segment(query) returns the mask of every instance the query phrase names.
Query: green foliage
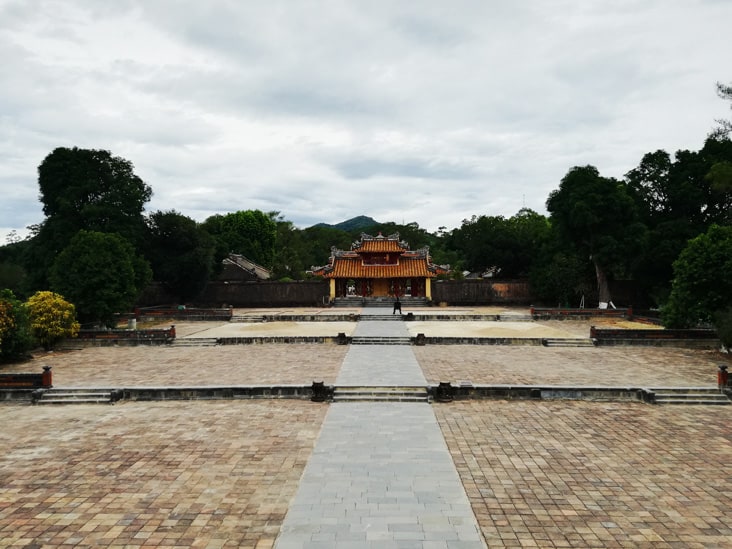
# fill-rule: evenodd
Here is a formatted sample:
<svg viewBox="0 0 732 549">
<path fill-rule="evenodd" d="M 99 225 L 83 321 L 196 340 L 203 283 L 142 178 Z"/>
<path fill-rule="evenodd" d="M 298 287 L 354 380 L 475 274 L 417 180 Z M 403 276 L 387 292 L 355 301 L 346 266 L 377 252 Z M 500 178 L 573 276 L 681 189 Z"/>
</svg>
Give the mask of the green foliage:
<svg viewBox="0 0 732 549">
<path fill-rule="evenodd" d="M 32 333 L 36 340 L 47 350 L 51 349 L 56 343 L 66 338 L 75 337 L 78 333 L 80 325 L 76 320 L 76 313 L 74 305 L 66 301 L 61 295 L 48 291 L 38 291 L 27 302 Z"/>
<path fill-rule="evenodd" d="M 671 294 L 662 311 L 664 325 L 674 328 L 693 327 L 699 324 L 712 322 L 715 314 L 728 308 L 732 289 L 732 227 L 723 227 L 714 225 L 705 233 L 698 236 L 690 241 L 673 265 L 674 275 Z"/>
<path fill-rule="evenodd" d="M 590 258 L 595 268 L 598 287 L 598 299 L 602 302 L 609 302 L 611 298 L 607 278 L 609 274 L 626 275 L 631 271 L 635 260 L 642 251 L 646 241 L 646 228 L 639 220 L 635 202 L 628 192 L 625 185 L 611 178 L 603 178 L 594 166 L 573 167 L 562 180 L 559 189 L 551 192 L 547 201 L 547 208 L 551 215 L 551 222 L 563 242 L 572 247 L 577 256 Z"/>
<path fill-rule="evenodd" d="M 143 244 L 145 224 L 142 213 L 153 192 L 134 172 L 132 163 L 122 158 L 113 156 L 109 151 L 61 147 L 54 150 L 43 160 L 38 169 L 38 181 L 45 220 L 38 226 L 25 254 L 25 266 L 29 274 L 29 284 L 32 289 L 44 289 L 48 287 L 50 268 L 57 256 L 80 230 L 119 234 L 137 248 Z"/>
<path fill-rule="evenodd" d="M 722 136 L 728 136 L 732 131 L 732 120 L 721 119 L 717 121 L 719 125 L 713 135 Z M 716 84 L 717 92 L 720 98 L 732 102 L 732 85 L 727 85 L 717 82 Z M 732 108 L 732 103 L 729 107 Z"/>
<path fill-rule="evenodd" d="M 80 231 L 59 255 L 51 268 L 51 281 L 53 290 L 65 296 L 75 305 L 80 319 L 84 322 L 101 322 L 111 325 L 115 314 L 128 311 L 151 278 L 151 271 L 146 261 L 139 261 L 131 244 L 117 234 L 108 234 L 91 231 Z"/>
<path fill-rule="evenodd" d="M 711 224 L 729 224 L 732 207 L 732 190 L 730 186 L 732 159 L 732 142 L 723 137 L 707 139 L 702 149 L 698 152 L 678 151 L 673 159 L 663 150 L 645 155 L 639 166 L 626 174 L 625 181 L 638 206 L 641 219 L 648 229 L 648 246 L 645 253 L 639 255 L 639 260 L 634 270 L 635 276 L 644 292 L 654 297 L 655 304 L 663 303 L 670 292 L 671 280 L 673 276 L 672 263 L 679 255 L 689 240 L 706 231 Z"/>
<path fill-rule="evenodd" d="M 215 215 L 206 219 L 202 225 L 205 230 L 216 240 L 216 257 L 217 263 L 230 253 L 240 254 L 257 263 L 267 268 L 271 268 L 273 264 L 277 234 L 277 224 L 272 215 L 266 214 L 258 210 L 236 211 L 225 215 Z"/>
<path fill-rule="evenodd" d="M 563 249 L 560 240 L 549 240 L 539 252 L 530 272 L 530 281 L 533 295 L 539 303 L 552 306 L 575 307 L 579 305 L 583 296 L 588 300 L 596 295 L 593 284 L 594 274 L 589 263 L 584 259 L 575 254 L 572 249 Z"/>
<path fill-rule="evenodd" d="M 714 319 L 714 324 L 718 335 L 722 344 L 729 353 L 732 348 L 732 306 L 724 310 L 716 312 Z"/>
<path fill-rule="evenodd" d="M 108 151 L 75 148 L 57 148 L 44 159 L 38 169 L 40 190 L 44 213 L 55 231 L 64 231 L 64 241 L 70 240 L 80 229 L 109 233 L 118 233 L 134 244 L 138 244 L 143 236 L 143 225 L 142 211 L 152 195 L 152 190 L 134 172 L 132 163 L 122 158 L 114 156 Z"/>
<path fill-rule="evenodd" d="M 192 219 L 174 211 L 162 212 L 158 211 L 150 215 L 148 221 L 149 238 L 146 248 L 146 255 L 152 267 L 154 279 L 165 284 L 172 293 L 178 296 L 180 302 L 185 302 L 198 295 L 205 286 L 212 274 L 214 257 L 214 240 L 205 230 Z"/>
<path fill-rule="evenodd" d="M 4 362 L 23 358 L 32 347 L 33 343 L 30 327 L 30 322 L 27 307 L 15 297 L 12 291 L 6 289 L 0 291 L 0 362 Z"/>
<path fill-rule="evenodd" d="M 498 277 L 505 278 L 528 277 L 538 252 L 549 237 L 549 226 L 547 218 L 529 209 L 522 209 L 513 217 L 506 219 L 501 216 L 474 216 L 469 220 L 464 220 L 461 227 L 453 231 L 447 239 L 447 246 L 457 251 L 464 260 L 463 266 L 469 271 L 482 272 L 494 268 Z"/>
</svg>

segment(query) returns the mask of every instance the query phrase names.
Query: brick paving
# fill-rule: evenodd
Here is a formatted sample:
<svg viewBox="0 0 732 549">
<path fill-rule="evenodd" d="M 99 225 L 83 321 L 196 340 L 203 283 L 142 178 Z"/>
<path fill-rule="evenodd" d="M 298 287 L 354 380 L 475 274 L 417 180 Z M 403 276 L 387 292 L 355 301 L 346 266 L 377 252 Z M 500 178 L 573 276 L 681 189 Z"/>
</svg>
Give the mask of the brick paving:
<svg viewBox="0 0 732 549">
<path fill-rule="evenodd" d="M 0 433 L 0 547 L 36 548 L 47 547 L 230 547 L 271 548 L 317 436 L 327 407 L 305 401 L 249 401 L 125 403 L 112 406 L 77 405 L 58 407 L 0 406 L 0 419 L 4 427 Z"/>
<path fill-rule="evenodd" d="M 0 547 L 233 547 L 272 548 L 329 406 L 294 400 L 236 401 L 123 402 L 112 406 L 79 405 L 59 407 L 0 405 Z M 732 481 L 728 472 L 732 457 L 732 407 L 690 406 L 661 407 L 637 403 L 553 401 L 474 401 L 432 405 L 488 547 L 732 547 Z M 1 368 L 5 371 L 33 371 L 45 363 L 53 366 L 56 386 L 101 386 L 308 383 L 319 378 L 334 384 L 348 346 L 296 344 L 193 348 L 115 347 L 42 355 L 30 363 Z M 470 379 L 473 383 L 587 385 L 716 385 L 716 364 L 724 359 L 717 353 L 670 348 L 631 347 L 583 349 L 530 347 L 429 346 L 412 348 L 428 382 Z M 580 331 L 581 325 L 562 325 L 567 329 Z"/>
<path fill-rule="evenodd" d="M 472 401 L 433 406 L 459 473 L 489 547 L 624 547 L 687 548 L 732 547 L 732 484 L 728 469 L 732 458 L 732 409 L 728 407 L 659 407 L 630 403 Z"/>
<path fill-rule="evenodd" d="M 717 386 L 717 364 L 730 360 L 716 352 L 668 347 L 601 347 L 587 348 L 479 345 L 475 346 L 430 345 L 413 348 L 428 381 L 433 384 L 443 381 L 468 380 L 476 384 L 611 386 L 655 387 L 672 386 Z"/>
<path fill-rule="evenodd" d="M 13 365 L 1 371 L 41 371 L 44 364 L 52 365 L 54 387 L 88 387 L 175 386 L 293 384 L 304 385 L 315 380 L 333 384 L 348 347 L 331 344 L 266 344 L 204 347 L 139 346 L 135 347 L 103 347 L 39 355 L 30 363 Z"/>
</svg>

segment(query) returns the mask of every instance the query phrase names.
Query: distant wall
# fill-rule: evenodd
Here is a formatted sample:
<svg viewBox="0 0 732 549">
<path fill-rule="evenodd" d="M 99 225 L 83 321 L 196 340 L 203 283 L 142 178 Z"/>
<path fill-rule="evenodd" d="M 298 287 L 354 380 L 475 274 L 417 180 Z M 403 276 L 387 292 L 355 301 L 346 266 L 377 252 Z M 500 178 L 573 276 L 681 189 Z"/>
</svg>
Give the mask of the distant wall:
<svg viewBox="0 0 732 549">
<path fill-rule="evenodd" d="M 281 282 L 235 282 L 221 282 L 215 281 L 209 282 L 201 294 L 189 304 L 206 307 L 220 307 L 224 306 L 243 307 L 300 306 L 322 306 L 329 293 L 328 281 L 318 280 L 316 281 Z M 146 290 L 139 300 L 137 305 L 142 307 L 165 304 L 177 304 L 177 298 L 169 293 L 161 283 L 153 283 Z"/>
<path fill-rule="evenodd" d="M 503 281 L 483 279 L 484 280 L 455 280 L 433 281 L 432 286 L 432 300 L 437 303 L 445 302 L 449 305 L 469 305 L 498 303 L 531 304 L 531 293 L 528 281 Z"/>
</svg>

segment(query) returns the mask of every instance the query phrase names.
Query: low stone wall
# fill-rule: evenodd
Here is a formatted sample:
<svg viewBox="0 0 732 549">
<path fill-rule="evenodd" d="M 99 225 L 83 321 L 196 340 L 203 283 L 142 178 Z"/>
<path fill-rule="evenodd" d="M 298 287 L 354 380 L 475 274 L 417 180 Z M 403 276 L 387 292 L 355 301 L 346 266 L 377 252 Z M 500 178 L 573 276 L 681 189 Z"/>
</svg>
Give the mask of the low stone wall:
<svg viewBox="0 0 732 549">
<path fill-rule="evenodd" d="M 431 398 L 438 402 L 449 402 L 454 400 L 489 399 L 514 400 L 571 400 L 608 401 L 635 401 L 652 402 L 652 393 L 642 388 L 624 387 L 574 387 L 570 386 L 492 385 L 473 385 L 469 383 L 456 385 L 446 382 L 427 388 Z"/>
<path fill-rule="evenodd" d="M 480 280 L 439 280 L 432 283 L 432 300 L 436 303 L 445 303 L 449 305 L 476 305 L 500 303 L 505 304 L 522 304 L 529 305 L 532 301 L 530 287 L 528 281 L 504 281 L 484 279 Z"/>
<path fill-rule="evenodd" d="M 162 345 L 171 343 L 176 338 L 175 327 L 171 325 L 171 328 L 167 329 L 125 330 L 80 330 L 76 338 L 66 340 L 59 345 L 59 348 L 78 348 L 102 346 L 125 345 L 131 346 L 140 345 Z"/>
<path fill-rule="evenodd" d="M 568 319 L 566 318 L 585 319 L 595 317 L 628 318 L 633 318 L 633 313 L 632 308 L 600 309 L 590 308 L 553 308 L 531 307 L 530 312 L 531 316 L 536 320 Z"/>
<path fill-rule="evenodd" d="M 290 385 L 276 386 L 262 385 L 260 386 L 218 386 L 196 387 L 151 387 L 127 388 L 123 389 L 123 399 L 135 401 L 188 400 L 248 399 L 275 399 L 279 398 L 304 399 L 310 399 L 313 395 L 312 386 L 302 386 Z"/>
<path fill-rule="evenodd" d="M 598 328 L 591 325 L 590 332 L 590 337 L 595 340 L 597 345 L 609 346 L 630 345 L 661 346 L 676 346 L 690 348 L 717 348 L 720 344 L 720 340 L 715 330 L 696 329 L 679 330 L 665 329 L 641 329 L 637 330 L 627 329 Z"/>
<path fill-rule="evenodd" d="M 168 319 L 184 321 L 228 321 L 232 319 L 232 308 L 189 308 L 167 307 L 157 307 L 143 308 L 137 307 L 134 312 L 135 320 L 146 321 L 153 321 L 163 319 Z"/>
<path fill-rule="evenodd" d="M 27 389 L 48 388 L 52 387 L 52 372 L 50 366 L 43 366 L 43 373 L 4 373 L 0 374 L 0 389 Z"/>
</svg>

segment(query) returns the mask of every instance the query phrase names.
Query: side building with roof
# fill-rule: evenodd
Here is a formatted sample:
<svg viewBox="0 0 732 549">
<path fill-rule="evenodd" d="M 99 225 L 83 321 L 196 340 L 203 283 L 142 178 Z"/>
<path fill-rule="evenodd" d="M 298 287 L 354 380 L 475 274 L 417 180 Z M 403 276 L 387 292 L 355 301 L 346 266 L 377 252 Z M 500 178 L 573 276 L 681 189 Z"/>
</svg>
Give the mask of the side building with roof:
<svg viewBox="0 0 732 549">
<path fill-rule="evenodd" d="M 406 296 L 426 298 L 431 301 L 431 280 L 441 274 L 448 273 L 449 268 L 432 263 L 428 247 L 410 251 L 408 243 L 399 240 L 399 234 L 373 236 L 363 233 L 360 240 L 353 243 L 350 250 L 345 251 L 332 247 L 328 265 L 312 268 L 312 274 L 326 278 L 330 283 L 330 299 L 349 296 L 370 297 L 401 297 Z"/>
</svg>

